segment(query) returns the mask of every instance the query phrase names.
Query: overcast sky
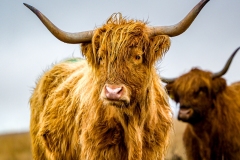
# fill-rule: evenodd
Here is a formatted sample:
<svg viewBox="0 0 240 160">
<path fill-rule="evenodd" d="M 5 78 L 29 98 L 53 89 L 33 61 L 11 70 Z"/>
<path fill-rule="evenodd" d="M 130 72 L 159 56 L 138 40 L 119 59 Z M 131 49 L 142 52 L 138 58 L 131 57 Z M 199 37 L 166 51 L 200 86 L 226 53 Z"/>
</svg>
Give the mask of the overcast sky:
<svg viewBox="0 0 240 160">
<path fill-rule="evenodd" d="M 0 9 L 0 115 L 0 133 L 24 131 L 28 131 L 30 114 L 29 109 L 29 98 L 35 85 L 36 80 L 39 76 L 47 67 L 53 63 L 70 56 L 80 57 L 79 45 L 66 44 L 60 41 L 53 36 L 30 10 L 22 4 L 27 3 L 35 7 L 48 17 L 54 24 L 63 30 L 73 32 L 91 30 L 102 25 L 109 17 L 112 13 L 121 12 L 125 17 L 143 20 L 148 20 L 150 26 L 163 25 L 172 25 L 178 23 L 200 0 L 156 0 L 152 1 L 142 0 L 127 0 L 123 1 L 117 0 L 93 0 L 89 1 L 57 0 L 43 0 L 39 1 L 27 0 L 23 1 L 15 0 L 1 0 Z M 203 9 L 199 15 L 187 31 L 180 36 L 171 38 L 172 45 L 160 65 L 161 76 L 172 78 L 176 77 L 188 71 L 193 67 L 197 66 L 205 70 L 216 72 L 221 69 L 230 55 L 240 44 L 240 0 L 211 0 Z M 228 84 L 240 80 L 240 53 L 235 58 L 228 72 L 224 76 L 227 80 Z"/>
</svg>

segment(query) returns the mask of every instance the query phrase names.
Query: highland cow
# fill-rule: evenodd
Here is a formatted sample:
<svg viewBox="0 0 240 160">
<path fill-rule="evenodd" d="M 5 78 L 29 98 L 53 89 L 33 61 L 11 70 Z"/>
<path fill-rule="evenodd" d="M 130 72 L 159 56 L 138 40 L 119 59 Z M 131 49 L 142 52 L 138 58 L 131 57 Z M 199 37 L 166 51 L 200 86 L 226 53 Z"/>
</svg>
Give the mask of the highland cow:
<svg viewBox="0 0 240 160">
<path fill-rule="evenodd" d="M 240 159 L 240 86 L 240 82 L 236 82 L 229 86 L 227 86 L 226 81 L 222 76 L 226 73 L 235 55 L 240 48 L 239 46 L 231 56 L 225 66 L 220 72 L 214 73 L 208 71 L 204 71 L 197 68 L 194 68 L 189 72 L 177 78 L 170 79 L 162 78 L 163 81 L 167 83 L 166 87 L 170 96 L 175 101 L 180 104 L 180 107 L 178 115 L 178 120 L 188 123 L 184 133 L 183 138 L 188 160 L 235 160 Z"/>
<path fill-rule="evenodd" d="M 78 159 L 87 160 L 144 160 L 148 159 L 155 160 L 162 160 L 169 140 L 169 135 L 172 125 L 172 116 L 168 101 L 168 97 L 154 66 L 155 62 L 163 56 L 170 46 L 170 37 L 179 35 L 185 31 L 193 21 L 207 1 L 207 0 L 200 2 L 182 21 L 175 25 L 162 27 L 148 27 L 145 22 L 134 20 L 128 20 L 122 17 L 120 13 L 112 15 L 103 26 L 92 31 L 81 32 L 77 33 L 68 33 L 61 30 L 55 26 L 40 12 L 31 6 L 25 4 L 28 8 L 32 10 L 52 33 L 59 39 L 67 43 L 81 43 L 81 50 L 86 59 L 73 58 L 62 62 L 53 66 L 50 70 L 45 72 L 40 78 L 30 100 L 31 112 L 30 132 L 31 136 L 33 155 L 34 159 L 39 160 L 47 159 L 62 160 Z"/>
</svg>

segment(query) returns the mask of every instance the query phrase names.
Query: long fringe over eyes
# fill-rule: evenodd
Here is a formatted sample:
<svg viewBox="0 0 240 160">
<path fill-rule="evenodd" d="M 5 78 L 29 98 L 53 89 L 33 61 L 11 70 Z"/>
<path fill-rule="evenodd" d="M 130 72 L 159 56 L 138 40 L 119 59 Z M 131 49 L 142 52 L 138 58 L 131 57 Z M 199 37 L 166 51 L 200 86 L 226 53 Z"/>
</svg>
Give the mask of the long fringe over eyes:
<svg viewBox="0 0 240 160">
<path fill-rule="evenodd" d="M 116 14 L 113 14 L 107 21 L 107 23 L 97 30 L 93 38 L 93 49 L 94 47 L 93 53 L 95 57 L 98 53 L 97 52 L 99 48 L 100 47 L 106 51 L 108 52 L 107 57 L 111 56 L 111 60 L 113 60 L 118 56 L 125 56 L 128 51 L 129 47 L 132 47 L 138 45 L 138 47 L 143 47 L 141 48 L 146 49 L 148 44 L 148 35 L 147 35 L 145 23 L 144 23 L 140 21 L 128 20 L 124 19 L 120 13 Z M 125 54 L 123 55 L 118 55 L 120 54 Z"/>
<path fill-rule="evenodd" d="M 129 55 L 129 48 L 136 47 L 142 50 L 143 54 L 147 57 L 148 64 L 152 64 L 159 58 L 161 58 L 164 53 L 167 52 L 170 46 L 170 38 L 165 35 L 161 35 L 153 37 L 149 37 L 148 33 L 147 22 L 136 20 L 127 20 L 126 18 L 122 17 L 121 13 L 116 13 L 112 15 L 102 27 L 96 30 L 92 39 L 92 43 L 82 44 L 82 52 L 86 57 L 94 69 L 99 63 L 99 59 L 102 55 L 99 54 L 103 52 L 105 57 L 108 57 L 110 61 L 112 61 L 119 57 L 127 58 Z"/>
</svg>

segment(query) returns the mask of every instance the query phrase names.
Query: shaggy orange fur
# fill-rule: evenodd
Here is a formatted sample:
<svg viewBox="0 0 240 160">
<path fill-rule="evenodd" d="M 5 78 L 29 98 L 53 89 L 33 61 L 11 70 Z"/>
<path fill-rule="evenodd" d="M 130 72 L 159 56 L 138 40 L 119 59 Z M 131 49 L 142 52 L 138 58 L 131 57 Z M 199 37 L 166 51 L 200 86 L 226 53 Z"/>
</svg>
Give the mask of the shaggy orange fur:
<svg viewBox="0 0 240 160">
<path fill-rule="evenodd" d="M 212 73 L 195 68 L 190 71 L 190 72 L 183 75 L 176 79 L 173 83 L 167 84 L 167 88 L 172 98 L 181 105 L 178 117 L 181 120 L 188 123 L 187 127 L 184 134 L 183 139 L 185 146 L 188 160 L 227 160 L 240 159 L 240 87 L 240 82 L 236 82 L 228 87 L 224 78 L 212 78 Z"/>
<path fill-rule="evenodd" d="M 33 156 L 35 160 L 51 159 L 58 160 L 62 159 L 66 160 L 71 159 L 94 160 L 144 160 L 148 159 L 155 160 L 162 160 L 165 154 L 166 148 L 168 144 L 170 131 L 172 126 L 172 118 L 167 95 L 156 72 L 154 65 L 157 59 L 161 58 L 163 54 L 167 51 L 170 45 L 169 37 L 163 35 L 149 38 L 147 34 L 147 28 L 144 22 L 123 19 L 120 14 L 114 14 L 101 28 L 97 29 L 91 43 L 82 44 L 82 52 L 85 56 L 87 60 L 64 61 L 54 66 L 40 78 L 30 100 L 31 108 L 31 123 L 30 127 L 33 151 Z M 123 86 L 125 98 L 118 101 L 113 101 L 100 96 L 102 95 L 106 84 L 120 84 Z"/>
</svg>

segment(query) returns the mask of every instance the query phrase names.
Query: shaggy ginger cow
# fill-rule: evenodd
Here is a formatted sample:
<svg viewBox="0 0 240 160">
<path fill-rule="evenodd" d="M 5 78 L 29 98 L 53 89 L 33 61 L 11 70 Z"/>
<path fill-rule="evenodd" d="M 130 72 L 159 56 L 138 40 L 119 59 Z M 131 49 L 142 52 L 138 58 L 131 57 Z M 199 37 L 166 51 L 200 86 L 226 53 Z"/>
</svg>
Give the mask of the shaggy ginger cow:
<svg viewBox="0 0 240 160">
<path fill-rule="evenodd" d="M 207 1 L 201 1 L 181 22 L 174 26 L 156 27 L 148 27 L 145 22 L 134 20 L 127 20 L 122 18 L 121 14 L 113 14 L 101 28 L 91 31 L 76 33 L 68 33 L 60 30 L 56 27 L 40 12 L 31 6 L 24 4 L 34 12 L 52 33 L 59 39 L 67 43 L 81 43 L 82 52 L 86 60 L 76 59 L 70 59 L 55 65 L 40 78 L 30 100 L 31 110 L 31 120 L 30 129 L 33 154 L 33 158 L 37 160 L 49 159 L 60 160 L 80 159 L 85 160 L 162 160 L 169 140 L 169 134 L 172 124 L 170 107 L 169 107 L 167 95 L 160 83 L 160 79 L 155 70 L 154 63 L 169 49 L 170 43 L 169 36 L 177 36 L 186 30 L 200 11 Z"/>
<path fill-rule="evenodd" d="M 188 160 L 240 160 L 240 82 L 236 82 L 229 86 L 227 86 L 225 79 L 221 77 L 226 73 L 234 56 L 240 48 L 239 46 L 229 59 L 224 68 L 219 73 L 213 73 L 195 68 L 189 72 L 175 79 L 161 79 L 169 84 L 166 86 L 170 96 L 175 101 L 180 104 L 180 109 L 178 115 L 178 119 L 188 124 L 184 133 L 183 138 Z"/>
</svg>

